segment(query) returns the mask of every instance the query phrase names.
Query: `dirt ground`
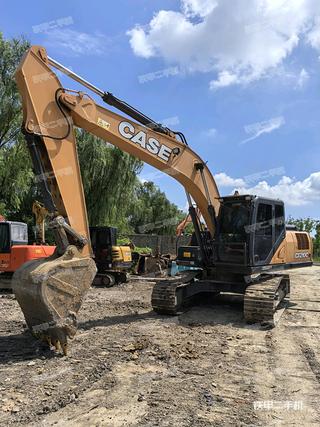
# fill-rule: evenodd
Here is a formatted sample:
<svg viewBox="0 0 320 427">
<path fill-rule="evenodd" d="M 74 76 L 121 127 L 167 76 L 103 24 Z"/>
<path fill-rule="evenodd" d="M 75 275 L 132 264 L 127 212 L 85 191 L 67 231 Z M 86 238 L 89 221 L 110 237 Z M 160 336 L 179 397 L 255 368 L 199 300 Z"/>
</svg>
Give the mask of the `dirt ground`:
<svg viewBox="0 0 320 427">
<path fill-rule="evenodd" d="M 191 309 L 183 315 L 172 317 L 161 316 L 152 312 L 150 305 L 151 283 L 134 281 L 116 288 L 90 290 L 79 316 L 80 329 L 72 342 L 69 357 L 62 357 L 47 349 L 34 339 L 25 328 L 23 316 L 12 295 L 0 295 L 0 425 L 61 426 L 236 426 L 320 426 L 320 266 L 290 271 L 292 284 L 291 305 L 275 330 L 264 330 L 258 325 L 246 325 L 243 320 L 241 298 L 214 300 Z"/>
</svg>

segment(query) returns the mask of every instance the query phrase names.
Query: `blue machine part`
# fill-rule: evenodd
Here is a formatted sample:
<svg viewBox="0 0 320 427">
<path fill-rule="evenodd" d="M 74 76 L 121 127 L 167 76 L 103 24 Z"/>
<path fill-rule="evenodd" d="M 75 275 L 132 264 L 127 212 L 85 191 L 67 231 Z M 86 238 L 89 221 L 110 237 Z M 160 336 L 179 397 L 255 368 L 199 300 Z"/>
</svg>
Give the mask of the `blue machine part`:
<svg viewBox="0 0 320 427">
<path fill-rule="evenodd" d="M 171 268 L 169 272 L 170 277 L 171 276 L 174 276 L 180 272 L 183 271 L 197 270 L 201 270 L 201 268 L 197 267 L 187 266 L 179 265 L 175 262 L 177 261 L 172 261 L 171 264 Z"/>
</svg>

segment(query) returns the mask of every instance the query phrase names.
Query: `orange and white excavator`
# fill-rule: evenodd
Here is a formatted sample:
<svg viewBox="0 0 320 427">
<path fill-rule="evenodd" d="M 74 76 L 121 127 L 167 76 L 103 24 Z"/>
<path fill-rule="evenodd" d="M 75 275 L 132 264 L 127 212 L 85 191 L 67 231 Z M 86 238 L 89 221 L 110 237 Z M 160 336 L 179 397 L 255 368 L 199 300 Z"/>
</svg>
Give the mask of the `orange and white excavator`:
<svg viewBox="0 0 320 427">
<path fill-rule="evenodd" d="M 2 215 L 0 218 L 0 289 L 5 290 L 11 289 L 11 280 L 15 271 L 24 264 L 29 261 L 48 257 L 54 254 L 55 246 L 49 246 L 44 244 L 44 239 L 38 244 L 28 244 L 28 233 L 27 224 L 21 222 L 11 221 L 7 221 Z"/>
<path fill-rule="evenodd" d="M 13 276 L 13 289 L 31 331 L 67 353 L 67 340 L 75 335 L 77 327 L 77 313 L 96 273 L 96 267 L 92 254 L 85 201 L 78 160 L 74 127 L 80 127 L 175 178 L 184 187 L 195 232 L 192 246 L 179 248 L 177 263 L 199 269 L 156 283 L 152 295 L 152 307 L 158 313 L 177 314 L 199 293 L 236 292 L 244 295 L 244 317 L 249 322 L 267 322 L 273 327 L 289 294 L 290 283 L 289 276 L 280 270 L 287 268 L 311 265 L 312 244 L 309 234 L 286 229 L 283 202 L 249 195 L 220 196 L 213 176 L 204 161 L 190 148 L 183 134 L 162 126 L 110 93 L 101 90 L 48 56 L 44 47 L 33 46 L 26 53 L 16 73 L 16 80 L 22 98 L 23 112 L 23 130 L 43 197 L 43 202 L 55 234 L 56 251 L 49 259 L 32 261 L 22 266 Z M 106 103 L 122 112 L 125 116 L 98 105 L 90 95 L 81 91 L 64 88 L 52 68 L 60 70 L 98 96 Z M 194 203 L 201 213 L 207 228 L 201 228 Z"/>
</svg>

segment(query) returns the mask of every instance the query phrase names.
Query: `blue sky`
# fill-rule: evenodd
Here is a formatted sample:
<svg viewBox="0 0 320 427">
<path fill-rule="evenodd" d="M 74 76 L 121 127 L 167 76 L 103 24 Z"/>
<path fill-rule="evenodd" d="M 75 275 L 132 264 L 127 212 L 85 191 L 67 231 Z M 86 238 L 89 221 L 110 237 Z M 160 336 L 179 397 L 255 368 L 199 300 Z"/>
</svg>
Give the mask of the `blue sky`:
<svg viewBox="0 0 320 427">
<path fill-rule="evenodd" d="M 218 183 L 222 195 L 230 194 L 234 189 L 284 199 L 287 215 L 320 218 L 320 146 L 319 142 L 320 120 L 320 3 L 314 0 L 152 0 L 120 0 L 116 2 L 94 1 L 90 3 L 72 0 L 49 3 L 29 0 L 25 7 L 21 1 L 12 0 L 1 7 L 0 29 L 8 39 L 23 34 L 33 44 L 45 45 L 50 55 L 102 89 L 110 91 L 158 121 L 163 121 L 170 127 L 184 132 L 190 144 L 208 164 Z M 183 188 L 171 178 L 146 165 L 140 179 L 152 180 L 182 209 L 187 205 Z"/>
</svg>

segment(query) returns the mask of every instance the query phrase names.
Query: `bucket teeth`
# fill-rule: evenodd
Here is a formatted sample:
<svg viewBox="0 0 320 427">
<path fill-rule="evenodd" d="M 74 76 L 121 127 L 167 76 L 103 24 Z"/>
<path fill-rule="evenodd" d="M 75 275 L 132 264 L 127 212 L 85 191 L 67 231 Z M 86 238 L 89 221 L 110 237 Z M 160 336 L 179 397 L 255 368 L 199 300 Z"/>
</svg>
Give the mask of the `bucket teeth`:
<svg viewBox="0 0 320 427">
<path fill-rule="evenodd" d="M 90 257 L 83 258 L 75 247 L 70 246 L 64 255 L 59 257 L 55 254 L 50 258 L 31 261 L 23 265 L 13 276 L 12 285 L 16 298 L 22 310 L 31 333 L 49 344 L 53 344 L 58 351 L 62 350 L 66 355 L 68 338 L 73 338 L 77 330 L 77 314 L 82 304 L 83 298 L 90 286 L 96 274 L 96 264 Z"/>
</svg>

